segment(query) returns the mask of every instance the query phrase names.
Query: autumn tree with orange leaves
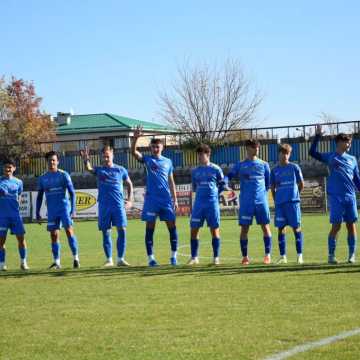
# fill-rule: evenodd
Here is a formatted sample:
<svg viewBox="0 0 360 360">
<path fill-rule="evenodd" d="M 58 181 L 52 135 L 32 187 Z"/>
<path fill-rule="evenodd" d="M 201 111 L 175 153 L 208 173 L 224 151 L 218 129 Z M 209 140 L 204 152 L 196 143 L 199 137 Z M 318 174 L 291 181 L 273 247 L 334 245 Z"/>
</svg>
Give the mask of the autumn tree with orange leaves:
<svg viewBox="0 0 360 360">
<path fill-rule="evenodd" d="M 0 78 L 0 157 L 11 156 L 18 159 L 28 160 L 34 154 L 39 153 L 42 149 L 41 143 L 54 141 L 56 139 L 55 126 L 49 115 L 40 109 L 42 98 L 37 96 L 34 84 L 21 79 L 12 78 L 7 84 L 4 78 Z"/>
</svg>

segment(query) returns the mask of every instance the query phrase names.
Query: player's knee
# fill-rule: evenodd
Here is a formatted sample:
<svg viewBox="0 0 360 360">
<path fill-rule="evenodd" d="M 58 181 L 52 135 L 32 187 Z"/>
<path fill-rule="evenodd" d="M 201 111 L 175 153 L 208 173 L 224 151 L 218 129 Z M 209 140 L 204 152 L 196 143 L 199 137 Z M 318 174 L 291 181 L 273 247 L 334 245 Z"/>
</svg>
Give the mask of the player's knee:
<svg viewBox="0 0 360 360">
<path fill-rule="evenodd" d="M 241 228 L 241 235 L 247 235 L 249 231 L 249 225 L 242 225 Z"/>
<path fill-rule="evenodd" d="M 74 232 L 72 227 L 70 227 L 66 229 L 65 230 L 67 237 L 70 237 L 74 235 Z"/>
<path fill-rule="evenodd" d="M 263 227 L 262 228 L 264 236 L 271 236 L 271 232 L 269 224 L 265 224 L 261 226 Z"/>
<path fill-rule="evenodd" d="M 341 228 L 341 224 L 340 223 L 338 224 L 333 224 L 330 232 L 331 235 L 334 236 L 338 233 Z"/>
<path fill-rule="evenodd" d="M 146 222 L 146 228 L 149 229 L 155 229 L 155 222 Z"/>
<path fill-rule="evenodd" d="M 283 227 L 279 227 L 278 230 L 278 234 L 280 235 L 284 235 L 286 233 L 286 229 L 284 225 Z"/>
<path fill-rule="evenodd" d="M 220 237 L 220 229 L 218 228 L 210 228 L 211 236 L 214 237 Z"/>
</svg>

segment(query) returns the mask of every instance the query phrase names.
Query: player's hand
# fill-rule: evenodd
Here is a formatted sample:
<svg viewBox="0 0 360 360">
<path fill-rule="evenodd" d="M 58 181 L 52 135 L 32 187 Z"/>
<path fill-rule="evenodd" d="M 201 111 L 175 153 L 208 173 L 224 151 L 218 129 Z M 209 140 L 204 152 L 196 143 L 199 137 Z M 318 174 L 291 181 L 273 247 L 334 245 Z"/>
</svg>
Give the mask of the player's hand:
<svg viewBox="0 0 360 360">
<path fill-rule="evenodd" d="M 72 218 L 74 218 L 76 215 L 76 211 L 71 211 L 70 216 Z"/>
<path fill-rule="evenodd" d="M 317 124 L 316 126 L 315 133 L 317 135 L 323 135 L 322 126 L 321 124 Z"/>
<path fill-rule="evenodd" d="M 178 202 L 176 199 L 174 202 L 174 209 L 175 211 L 178 210 L 179 207 Z"/>
<path fill-rule="evenodd" d="M 90 159 L 89 150 L 86 146 L 85 149 L 80 150 L 80 155 L 84 161 L 86 161 Z"/>
<path fill-rule="evenodd" d="M 125 200 L 125 209 L 127 210 L 131 209 L 133 204 L 132 205 L 132 201 L 129 200 Z"/>
<path fill-rule="evenodd" d="M 142 136 L 143 134 L 143 127 L 141 126 L 137 126 L 134 132 L 133 138 L 134 137 L 136 139 Z"/>
</svg>

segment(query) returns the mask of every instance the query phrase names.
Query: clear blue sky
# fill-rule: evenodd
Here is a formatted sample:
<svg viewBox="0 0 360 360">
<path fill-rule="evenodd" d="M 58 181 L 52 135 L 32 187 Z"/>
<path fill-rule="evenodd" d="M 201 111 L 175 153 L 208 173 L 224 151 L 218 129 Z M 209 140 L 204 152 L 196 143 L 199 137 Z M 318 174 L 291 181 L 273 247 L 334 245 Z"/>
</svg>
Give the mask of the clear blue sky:
<svg viewBox="0 0 360 360">
<path fill-rule="evenodd" d="M 175 76 L 177 67 L 186 58 L 195 63 L 206 61 L 220 63 L 229 57 L 239 59 L 254 83 L 267 95 L 258 116 L 267 125 L 314 122 L 321 111 L 329 112 L 344 120 L 360 120 L 360 1 L 307 1 L 232 1 L 228 0 L 136 1 L 96 0 L 90 1 L 0 0 L 0 73 L 8 77 L 12 75 L 34 81 L 39 95 L 44 98 L 43 107 L 47 112 L 68 111 L 73 108 L 76 113 L 110 112 L 146 120 L 158 120 L 158 91 L 170 85 Z"/>
</svg>

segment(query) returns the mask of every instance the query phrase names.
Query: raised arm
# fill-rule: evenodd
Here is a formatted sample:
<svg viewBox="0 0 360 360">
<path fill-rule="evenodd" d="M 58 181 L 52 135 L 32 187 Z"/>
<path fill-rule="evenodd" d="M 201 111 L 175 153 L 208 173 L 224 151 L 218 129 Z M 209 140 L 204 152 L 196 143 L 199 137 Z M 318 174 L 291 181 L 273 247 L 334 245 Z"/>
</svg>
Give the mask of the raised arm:
<svg viewBox="0 0 360 360">
<path fill-rule="evenodd" d="M 89 150 L 86 146 L 85 149 L 81 150 L 80 151 L 80 155 L 82 158 L 84 163 L 85 169 L 89 172 L 93 174 L 95 174 L 95 172 L 90 162 L 90 159 Z"/>
<path fill-rule="evenodd" d="M 142 127 L 138 126 L 134 132 L 134 133 L 131 145 L 131 152 L 134 157 L 139 161 L 142 161 L 143 159 L 143 155 L 137 149 L 137 144 L 138 140 L 142 135 Z"/>
<path fill-rule="evenodd" d="M 313 141 L 309 150 L 309 155 L 321 162 L 326 162 L 325 156 L 319 152 L 317 151 L 317 147 L 322 135 L 322 128 L 320 124 L 319 123 L 316 127 L 315 137 Z"/>
</svg>

